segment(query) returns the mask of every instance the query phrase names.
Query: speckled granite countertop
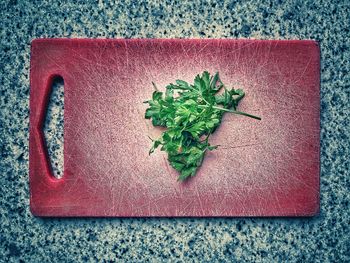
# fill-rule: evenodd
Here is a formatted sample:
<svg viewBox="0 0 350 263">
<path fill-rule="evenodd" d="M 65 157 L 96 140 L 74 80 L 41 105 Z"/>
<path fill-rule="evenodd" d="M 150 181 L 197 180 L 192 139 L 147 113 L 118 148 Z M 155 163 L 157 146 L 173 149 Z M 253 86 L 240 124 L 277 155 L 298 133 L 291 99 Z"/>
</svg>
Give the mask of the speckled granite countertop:
<svg viewBox="0 0 350 263">
<path fill-rule="evenodd" d="M 158 1 L 145 2 L 137 1 L 124 1 L 118 4 L 105 4 L 100 1 L 74 1 L 79 3 L 65 3 L 68 1 L 38 1 L 34 4 L 29 1 L 6 0 L 1 2 L 0 55 L 0 147 L 1 151 L 0 166 L 0 262 L 52 262 L 107 261 L 119 258 L 134 261 L 191 261 L 214 262 L 227 260 L 254 262 L 349 262 L 350 232 L 349 194 L 350 184 L 350 106 L 350 36 L 350 9 L 348 1 L 274 1 L 258 4 L 236 1 L 218 3 L 194 1 L 162 4 Z M 321 214 L 315 218 L 256 219 L 231 219 L 219 218 L 197 219 L 44 219 L 32 217 L 29 209 L 28 163 L 29 84 L 30 41 L 40 37 L 140 37 L 163 38 L 175 37 L 216 38 L 230 38 L 245 37 L 267 39 L 317 39 L 320 43 L 322 55 L 321 114 Z M 49 129 L 49 137 L 56 132 Z M 57 147 L 52 146 L 53 152 L 57 152 Z"/>
</svg>

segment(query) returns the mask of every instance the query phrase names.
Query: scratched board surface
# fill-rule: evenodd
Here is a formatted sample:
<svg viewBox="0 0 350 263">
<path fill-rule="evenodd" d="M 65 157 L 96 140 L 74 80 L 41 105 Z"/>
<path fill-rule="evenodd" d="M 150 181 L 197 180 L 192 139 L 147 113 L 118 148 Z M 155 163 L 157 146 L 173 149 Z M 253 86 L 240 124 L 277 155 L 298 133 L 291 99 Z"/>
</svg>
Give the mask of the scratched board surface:
<svg viewBox="0 0 350 263">
<path fill-rule="evenodd" d="M 206 40 L 165 40 L 137 39 L 131 40 L 39 39 L 32 42 L 31 59 L 30 124 L 30 206 L 34 215 L 43 216 L 311 216 L 319 212 L 319 135 L 320 129 L 319 104 L 319 45 L 313 41 Z M 206 70 L 214 74 L 217 70 L 226 86 L 245 89 L 246 96 L 239 105 L 239 110 L 263 117 L 261 121 L 228 113 L 224 117 L 222 124 L 212 137 L 210 143 L 223 145 L 217 150 L 207 153 L 203 163 L 196 176 L 184 183 L 177 182 L 178 173 L 169 166 L 164 152 L 156 151 L 152 156 L 147 155 L 152 142 L 147 137 L 157 138 L 162 132 L 143 117 L 147 105 L 142 102 L 151 97 L 153 91 L 152 80 L 162 90 L 169 83 L 181 78 L 192 83 L 195 75 Z M 62 179 L 57 179 L 52 175 L 42 129 L 51 83 L 56 76 L 61 76 L 65 82 L 64 119 L 64 173 Z"/>
</svg>

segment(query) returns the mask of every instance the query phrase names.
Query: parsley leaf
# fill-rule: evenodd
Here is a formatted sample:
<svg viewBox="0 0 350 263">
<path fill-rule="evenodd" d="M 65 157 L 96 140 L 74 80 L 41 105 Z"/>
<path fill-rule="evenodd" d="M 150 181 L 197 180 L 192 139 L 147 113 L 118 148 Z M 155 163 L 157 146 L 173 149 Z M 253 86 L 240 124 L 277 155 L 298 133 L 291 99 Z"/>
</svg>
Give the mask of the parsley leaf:
<svg viewBox="0 0 350 263">
<path fill-rule="evenodd" d="M 166 151 L 168 155 L 168 160 L 171 166 L 180 173 L 178 180 L 183 181 L 190 177 L 195 175 L 197 170 L 202 163 L 206 152 L 217 149 L 218 145 L 214 146 L 210 145 L 208 141 L 210 136 L 220 124 L 224 113 L 227 112 L 246 116 L 260 120 L 261 118 L 247 113 L 241 112 L 236 110 L 239 102 L 245 95 L 242 89 L 227 89 L 220 79 L 218 72 L 214 76 L 210 76 L 209 72 L 205 71 L 200 75 L 196 76 L 192 85 L 182 80 L 176 80 L 175 84 L 169 84 L 166 88 L 165 94 L 159 91 L 154 83 L 152 83 L 155 88 L 151 100 L 145 101 L 149 106 L 146 110 L 145 115 L 145 119 L 151 119 L 154 126 L 160 126 L 168 128 L 163 133 L 161 137 L 156 140 L 151 139 L 153 144 L 149 152 L 151 155 L 159 146 L 162 151 Z"/>
</svg>

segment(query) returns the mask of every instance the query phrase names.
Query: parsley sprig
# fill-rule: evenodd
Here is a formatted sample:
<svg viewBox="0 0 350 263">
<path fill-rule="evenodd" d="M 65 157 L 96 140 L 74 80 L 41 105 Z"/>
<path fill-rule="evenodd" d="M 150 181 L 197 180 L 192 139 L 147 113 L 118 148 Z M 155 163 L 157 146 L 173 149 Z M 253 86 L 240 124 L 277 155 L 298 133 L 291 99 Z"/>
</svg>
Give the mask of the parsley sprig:
<svg viewBox="0 0 350 263">
<path fill-rule="evenodd" d="M 149 104 L 145 114 L 145 119 L 151 119 L 154 126 L 160 126 L 168 128 L 159 139 L 152 139 L 153 145 L 148 154 L 153 153 L 155 149 L 161 146 L 161 150 L 167 152 L 170 165 L 180 173 L 178 180 L 183 181 L 194 175 L 201 164 L 207 150 L 212 150 L 217 149 L 218 145 L 213 146 L 209 144 L 209 137 L 217 128 L 220 124 L 224 113 L 227 112 L 247 116 L 259 120 L 262 118 L 236 110 L 239 102 L 243 98 L 245 94 L 242 89 L 227 89 L 220 79 L 217 72 L 213 77 L 206 71 L 200 75 L 196 75 L 193 86 L 182 80 L 176 80 L 176 84 L 169 84 L 166 88 L 165 94 L 159 91 L 153 82 L 154 90 L 152 99 L 144 102 Z"/>
</svg>

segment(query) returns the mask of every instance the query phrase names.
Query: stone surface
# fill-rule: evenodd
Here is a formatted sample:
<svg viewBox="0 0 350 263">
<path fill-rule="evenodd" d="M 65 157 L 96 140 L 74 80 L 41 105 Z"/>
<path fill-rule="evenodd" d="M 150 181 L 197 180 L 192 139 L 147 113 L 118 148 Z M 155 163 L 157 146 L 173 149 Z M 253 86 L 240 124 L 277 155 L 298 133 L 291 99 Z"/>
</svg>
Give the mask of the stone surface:
<svg viewBox="0 0 350 263">
<path fill-rule="evenodd" d="M 276 1 L 254 4 L 243 1 L 215 2 L 191 1 L 184 3 L 178 1 L 161 3 L 157 1 L 147 2 L 126 1 L 117 4 L 91 1 L 76 3 L 64 1 L 38 1 L 34 4 L 27 1 L 6 1 L 1 2 L 0 53 L 0 186 L 0 261 L 13 262 L 43 262 L 106 261 L 121 258 L 125 260 L 176 261 L 194 261 L 198 259 L 204 262 L 220 261 L 293 262 L 346 262 L 350 260 L 349 249 L 350 245 L 349 216 L 350 157 L 350 104 L 350 40 L 349 35 L 350 7 L 348 1 Z M 28 163 L 29 91 L 30 40 L 39 37 L 136 37 L 231 38 L 244 37 L 266 39 L 315 39 L 320 42 L 322 63 L 321 81 L 321 212 L 319 216 L 312 218 L 229 219 L 223 218 L 195 219 L 146 219 L 43 219 L 33 217 L 29 210 Z M 48 140 L 57 141 L 52 144 L 52 153 L 57 153 L 63 140 L 50 138 L 57 133 L 52 130 L 47 135 Z M 56 114 L 51 119 L 59 119 L 59 112 L 55 110 Z"/>
</svg>

